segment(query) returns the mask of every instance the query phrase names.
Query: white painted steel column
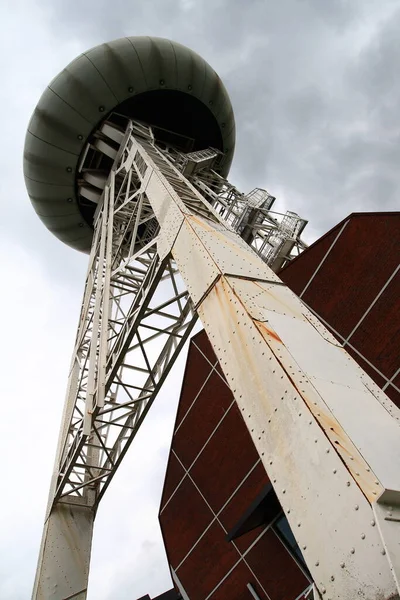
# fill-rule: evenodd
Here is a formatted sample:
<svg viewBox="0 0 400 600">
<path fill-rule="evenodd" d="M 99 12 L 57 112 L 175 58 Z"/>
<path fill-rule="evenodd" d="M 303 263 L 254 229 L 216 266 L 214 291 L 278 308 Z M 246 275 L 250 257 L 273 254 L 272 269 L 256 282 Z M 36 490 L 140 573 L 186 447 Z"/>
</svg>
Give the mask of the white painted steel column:
<svg viewBox="0 0 400 600">
<path fill-rule="evenodd" d="M 322 597 L 332 600 L 398 600 L 400 564 L 400 439 L 399 412 L 336 340 L 249 246 L 229 227 L 203 197 L 152 144 L 143 127 L 136 128 L 140 141 L 132 134 L 132 124 L 104 195 L 112 204 L 106 223 L 98 216 L 68 392 L 33 597 L 37 600 L 85 599 L 95 510 L 193 326 L 192 302 L 198 312 L 252 438 Z M 177 289 L 175 262 L 190 294 Z M 156 292 L 168 283 L 172 288 L 159 300 Z"/>
<path fill-rule="evenodd" d="M 326 329 L 253 251 L 210 210 L 205 219 L 206 201 L 198 212 L 175 192 L 176 185 L 168 184 L 170 167 L 163 168 L 162 162 L 146 145 L 146 153 L 138 143 L 137 148 L 150 170 L 146 193 L 161 226 L 158 250 L 164 255 L 171 250 L 254 442 L 320 592 L 325 598 L 345 600 L 360 598 L 368 600 L 393 600 L 398 597 L 400 523 L 391 505 L 399 505 L 400 481 L 400 430 L 398 422 L 386 409 L 387 398 Z"/>
<path fill-rule="evenodd" d="M 34 600 L 85 600 L 87 596 L 87 591 L 94 518 L 94 511 L 88 507 L 59 503 L 53 509 L 45 524 L 42 543 L 33 594 Z"/>
</svg>

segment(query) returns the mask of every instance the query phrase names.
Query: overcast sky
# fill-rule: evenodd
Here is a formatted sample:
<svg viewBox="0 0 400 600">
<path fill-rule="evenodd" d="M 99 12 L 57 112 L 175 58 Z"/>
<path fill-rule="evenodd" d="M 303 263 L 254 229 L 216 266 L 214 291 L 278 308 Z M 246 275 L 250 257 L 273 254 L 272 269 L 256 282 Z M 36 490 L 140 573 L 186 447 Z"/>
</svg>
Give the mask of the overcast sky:
<svg viewBox="0 0 400 600">
<path fill-rule="evenodd" d="M 25 129 L 38 98 L 49 81 L 76 55 L 92 46 L 124 35 L 154 35 L 171 38 L 194 49 L 216 69 L 230 93 L 237 122 L 237 148 L 230 178 L 242 191 L 263 186 L 278 198 L 276 207 L 293 210 L 309 220 L 307 239 L 311 242 L 352 211 L 398 210 L 399 169 L 400 45 L 400 1 L 396 0 L 112 0 L 15 0 L 1 4 L 0 70 L 1 133 L 0 310 L 2 317 L 1 371 L 3 413 L 0 422 L 0 449 L 2 453 L 2 492 L 0 498 L 0 600 L 23 600 L 30 597 L 70 358 L 83 288 L 87 257 L 67 248 L 49 234 L 31 208 L 22 177 L 22 158 Z M 100 506 L 96 523 L 88 600 L 133 600 L 146 593 L 155 596 L 171 586 L 157 523 L 157 512 L 185 359 L 183 355 Z"/>
</svg>

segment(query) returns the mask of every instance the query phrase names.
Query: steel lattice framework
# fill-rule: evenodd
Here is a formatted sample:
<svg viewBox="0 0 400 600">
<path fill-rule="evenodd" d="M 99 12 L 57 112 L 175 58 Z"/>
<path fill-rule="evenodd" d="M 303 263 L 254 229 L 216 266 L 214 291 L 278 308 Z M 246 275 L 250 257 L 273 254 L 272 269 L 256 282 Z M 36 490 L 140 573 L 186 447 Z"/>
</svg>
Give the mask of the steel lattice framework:
<svg viewBox="0 0 400 600">
<path fill-rule="evenodd" d="M 137 151 L 133 157 L 132 149 L 136 134 L 156 165 L 161 166 L 175 192 L 189 209 L 216 222 L 223 221 L 244 235 L 264 259 L 277 268 L 306 246 L 299 237 L 305 223 L 295 214 L 293 227 L 284 227 L 288 219 L 287 213 L 279 222 L 269 211 L 275 199 L 264 190 L 258 189 L 246 196 L 208 168 L 218 154 L 212 150 L 185 155 L 176 152 L 163 153 L 154 145 L 151 130 L 138 123 L 131 123 L 120 153 L 116 159 L 95 218 L 95 233 L 89 264 L 82 307 L 69 378 L 66 409 L 63 418 L 64 428 L 61 435 L 50 509 L 60 500 L 96 507 L 193 327 L 198 317 L 170 253 L 157 252 L 159 225 L 146 194 L 147 166 Z M 193 185 L 181 174 L 192 165 Z M 207 205 L 197 189 L 205 191 L 211 202 Z"/>
<path fill-rule="evenodd" d="M 320 592 L 332 599 L 354 600 L 360 589 L 360 576 L 367 599 L 397 597 L 399 549 L 395 539 L 399 485 L 398 470 L 388 464 L 388 459 L 399 454 L 400 428 L 390 402 L 275 274 L 277 269 L 305 246 L 299 238 L 305 222 L 292 212 L 280 217 L 271 211 L 274 198 L 260 188 L 245 196 L 212 169 L 219 154 L 213 150 L 187 154 L 156 145 L 151 128 L 130 120 L 95 215 L 95 231 L 68 385 L 67 394 L 33 598 L 86 598 L 93 524 L 96 508 L 192 329 L 199 314 L 246 423 Z M 375 422 L 375 443 L 369 434 L 370 422 Z M 363 406 L 369 409 L 365 419 L 358 414 Z M 332 537 L 332 550 L 322 550 Z"/>
</svg>

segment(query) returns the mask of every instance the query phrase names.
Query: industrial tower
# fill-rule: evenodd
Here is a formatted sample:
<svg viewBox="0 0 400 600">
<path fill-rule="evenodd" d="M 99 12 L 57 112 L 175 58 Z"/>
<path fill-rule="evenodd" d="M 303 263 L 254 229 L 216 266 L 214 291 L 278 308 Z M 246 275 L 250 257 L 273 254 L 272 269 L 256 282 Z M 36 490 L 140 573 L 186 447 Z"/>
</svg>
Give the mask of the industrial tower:
<svg viewBox="0 0 400 600">
<path fill-rule="evenodd" d="M 40 218 L 57 237 L 74 248 L 89 253 L 89 263 L 68 385 L 34 589 L 33 599 L 86 599 L 93 525 L 97 507 L 196 321 L 200 318 L 302 552 L 315 584 L 310 596 L 335 600 L 394 600 L 399 598 L 400 554 L 400 412 L 335 339 L 276 275 L 276 271 L 304 246 L 299 237 L 306 223 L 293 212 L 280 216 L 271 210 L 275 198 L 260 188 L 244 195 L 226 180 L 234 151 L 235 125 L 229 97 L 219 77 L 203 59 L 184 46 L 161 38 L 124 38 L 96 47 L 77 58 L 52 81 L 39 101 L 30 122 L 25 144 L 24 169 L 29 196 Z"/>
</svg>

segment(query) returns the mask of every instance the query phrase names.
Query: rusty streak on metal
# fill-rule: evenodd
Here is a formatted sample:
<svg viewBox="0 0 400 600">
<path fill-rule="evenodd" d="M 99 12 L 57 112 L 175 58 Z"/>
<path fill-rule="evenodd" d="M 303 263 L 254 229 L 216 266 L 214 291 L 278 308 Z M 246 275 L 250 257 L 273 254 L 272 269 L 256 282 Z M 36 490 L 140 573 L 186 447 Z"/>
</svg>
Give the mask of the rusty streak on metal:
<svg viewBox="0 0 400 600">
<path fill-rule="evenodd" d="M 332 413 L 327 408 L 319 394 L 312 384 L 307 379 L 307 383 L 302 382 L 302 386 L 309 388 L 311 399 L 304 390 L 300 388 L 286 368 L 282 358 L 277 355 L 272 340 L 274 340 L 280 344 L 280 352 L 283 348 L 289 352 L 283 342 L 275 332 L 267 327 L 264 322 L 253 320 L 256 326 L 265 340 L 293 386 L 306 405 L 313 416 L 324 432 L 334 450 L 335 450 L 370 503 L 375 502 L 384 490 L 382 485 L 377 483 L 377 477 Z M 291 362 L 295 361 L 291 356 Z"/>
<path fill-rule="evenodd" d="M 326 406 L 323 400 L 307 377 L 307 383 L 302 382 L 302 387 L 308 387 L 308 393 L 300 388 L 285 366 L 284 360 L 276 352 L 275 344 L 279 344 L 279 352 L 289 352 L 278 333 L 268 326 L 266 321 L 262 321 L 255 318 L 233 286 L 236 280 L 241 278 L 223 272 L 221 268 L 211 255 L 208 249 L 193 226 L 194 224 L 216 237 L 235 251 L 250 254 L 238 244 L 228 238 L 224 232 L 218 231 L 215 227 L 196 215 L 190 215 L 184 214 L 184 218 L 190 227 L 193 233 L 221 274 L 210 285 L 197 305 L 198 308 L 213 289 L 217 296 L 229 309 L 233 313 L 233 308 L 231 302 L 221 298 L 222 291 L 229 287 L 239 303 L 264 339 L 292 385 L 326 436 L 331 448 L 336 452 L 367 499 L 371 503 L 375 501 L 383 491 L 382 486 L 368 464 L 355 446 L 338 421 Z M 261 295 L 266 294 L 284 306 L 286 311 L 296 318 L 305 319 L 305 315 L 300 312 L 294 312 L 293 307 L 286 304 L 281 297 L 276 296 L 272 289 L 265 287 L 272 282 L 257 280 L 249 280 L 250 285 L 254 288 L 253 298 Z M 241 349 L 251 369 L 252 357 L 247 351 L 244 343 Z M 235 333 L 240 339 L 240 328 Z M 294 359 L 290 354 L 290 361 L 294 363 Z"/>
<path fill-rule="evenodd" d="M 283 344 L 282 340 L 278 335 L 273 329 L 268 328 L 267 324 L 263 321 L 253 320 L 253 321 L 260 332 L 263 336 L 266 341 L 267 339 L 266 335 L 267 336 L 273 339 L 277 342 L 281 344 Z"/>
</svg>

